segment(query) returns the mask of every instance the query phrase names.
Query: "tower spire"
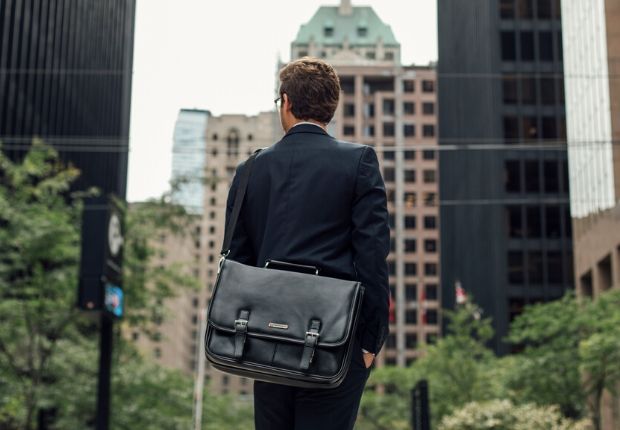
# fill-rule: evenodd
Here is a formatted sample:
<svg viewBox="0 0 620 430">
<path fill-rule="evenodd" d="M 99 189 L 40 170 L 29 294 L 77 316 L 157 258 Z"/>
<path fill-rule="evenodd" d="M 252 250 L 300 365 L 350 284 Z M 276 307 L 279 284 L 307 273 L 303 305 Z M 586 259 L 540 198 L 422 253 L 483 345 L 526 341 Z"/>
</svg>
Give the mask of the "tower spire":
<svg viewBox="0 0 620 430">
<path fill-rule="evenodd" d="M 342 15 L 350 15 L 352 12 L 352 7 L 351 0 L 341 0 L 341 3 L 339 9 L 339 13 Z"/>
</svg>

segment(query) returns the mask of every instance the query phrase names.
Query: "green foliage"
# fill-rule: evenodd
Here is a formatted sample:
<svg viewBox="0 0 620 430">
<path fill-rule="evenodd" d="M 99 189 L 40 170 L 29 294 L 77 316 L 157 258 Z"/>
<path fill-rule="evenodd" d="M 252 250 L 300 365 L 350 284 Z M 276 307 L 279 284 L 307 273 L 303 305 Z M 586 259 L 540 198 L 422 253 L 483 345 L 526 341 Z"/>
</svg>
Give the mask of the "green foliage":
<svg viewBox="0 0 620 430">
<path fill-rule="evenodd" d="M 524 345 L 524 350 L 513 357 L 513 365 L 507 376 L 506 384 L 513 393 L 512 397 L 513 401 L 542 405 L 557 404 L 566 416 L 577 417 L 582 415 L 585 402 L 585 393 L 582 386 L 579 369 L 580 363 L 578 348 L 582 330 L 582 313 L 573 294 L 569 292 L 560 300 L 528 306 L 522 315 L 516 318 L 511 326 L 508 340 L 515 345 Z"/>
<path fill-rule="evenodd" d="M 78 169 L 61 164 L 56 150 L 36 140 L 21 162 L 13 163 L 0 150 L 0 427 L 4 429 L 33 429 L 40 409 L 56 410 L 55 426 L 60 429 L 84 428 L 93 419 L 98 363 L 98 322 L 83 317 L 75 309 L 80 247 L 80 228 L 84 197 L 96 195 L 96 190 L 70 192 L 71 185 L 79 175 Z M 127 323 L 146 328 L 154 318 L 160 318 L 161 301 L 188 288 L 197 288 L 197 282 L 179 267 L 151 268 L 155 237 L 161 233 L 180 234 L 191 220 L 180 207 L 169 204 L 169 196 L 126 210 L 126 224 L 124 277 Z M 145 362 L 117 336 L 117 350 L 113 372 L 115 416 L 119 428 L 188 428 L 191 421 L 192 381 L 181 375 Z"/>
<path fill-rule="evenodd" d="M 533 404 L 514 405 L 508 400 L 493 400 L 486 402 L 471 402 L 455 411 L 450 415 L 444 417 L 438 427 L 439 430 L 586 430 L 591 429 L 585 421 L 577 422 L 564 418 L 556 406 L 537 406 Z"/>
<path fill-rule="evenodd" d="M 431 413 L 433 422 L 437 422 L 445 415 L 467 402 L 489 400 L 497 397 L 499 388 L 495 383 L 493 372 L 497 367 L 497 359 L 491 350 L 486 346 L 486 342 L 492 338 L 493 334 L 490 319 L 481 317 L 475 305 L 467 303 L 456 311 L 447 311 L 446 315 L 449 320 L 448 335 L 438 340 L 437 344 L 429 346 L 425 351 L 425 355 L 414 364 L 413 369 L 420 378 L 426 378 L 429 382 L 429 396 L 432 406 Z"/>
<path fill-rule="evenodd" d="M 499 365 L 499 361 L 485 344 L 494 335 L 489 318 L 481 318 L 479 309 L 474 305 L 468 303 L 454 311 L 446 311 L 445 315 L 449 320 L 447 336 L 439 339 L 435 345 L 428 345 L 423 350 L 423 356 L 406 369 L 387 367 L 373 371 L 361 403 L 359 425 L 361 429 L 385 430 L 410 429 L 410 407 L 411 391 L 419 379 L 427 379 L 429 386 L 429 398 L 431 406 L 431 422 L 438 422 L 445 415 L 468 402 L 490 400 L 503 394 L 499 376 L 503 370 Z M 385 388 L 385 394 L 379 394 L 375 392 L 376 385 Z"/>
</svg>

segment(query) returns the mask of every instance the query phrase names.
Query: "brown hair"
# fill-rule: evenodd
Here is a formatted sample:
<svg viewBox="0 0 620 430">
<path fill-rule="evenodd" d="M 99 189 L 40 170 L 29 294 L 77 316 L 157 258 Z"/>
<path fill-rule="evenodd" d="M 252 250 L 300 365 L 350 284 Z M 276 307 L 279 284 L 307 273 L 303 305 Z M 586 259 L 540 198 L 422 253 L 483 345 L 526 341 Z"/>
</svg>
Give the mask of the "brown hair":
<svg viewBox="0 0 620 430">
<path fill-rule="evenodd" d="M 296 119 L 307 120 L 311 119 L 324 123 L 330 123 L 338 104 L 340 89 L 339 79 L 333 67 L 324 61 L 311 57 L 303 57 L 288 64 L 280 70 L 279 76 L 280 80 L 280 96 L 286 92 L 292 106 L 291 110 Z"/>
</svg>

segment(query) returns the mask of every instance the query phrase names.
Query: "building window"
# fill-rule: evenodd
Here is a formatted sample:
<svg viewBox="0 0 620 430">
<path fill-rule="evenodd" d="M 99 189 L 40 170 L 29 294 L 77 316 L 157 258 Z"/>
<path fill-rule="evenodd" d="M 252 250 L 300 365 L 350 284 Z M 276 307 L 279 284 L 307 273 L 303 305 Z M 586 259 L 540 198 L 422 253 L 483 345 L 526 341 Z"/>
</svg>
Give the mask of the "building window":
<svg viewBox="0 0 620 430">
<path fill-rule="evenodd" d="M 425 263 L 424 266 L 424 272 L 425 276 L 437 276 L 438 272 L 438 268 L 436 263 Z"/>
<path fill-rule="evenodd" d="M 500 17 L 503 19 L 514 19 L 515 15 L 515 13 L 514 0 L 500 0 Z"/>
<path fill-rule="evenodd" d="M 308 52 L 306 51 L 298 51 L 298 57 L 303 57 L 308 56 Z"/>
<path fill-rule="evenodd" d="M 404 172 L 404 179 L 406 183 L 415 183 L 416 179 L 416 171 L 412 169 L 406 169 Z"/>
<path fill-rule="evenodd" d="M 536 104 L 536 79 L 529 77 L 523 77 L 520 79 L 521 85 L 521 103 L 528 105 Z"/>
<path fill-rule="evenodd" d="M 540 82 L 541 100 L 542 104 L 547 105 L 555 105 L 555 79 L 551 78 L 542 78 L 538 81 Z"/>
<path fill-rule="evenodd" d="M 433 301 L 438 300 L 438 285 L 436 284 L 426 284 L 425 287 L 425 299 L 427 300 L 431 300 Z"/>
<path fill-rule="evenodd" d="M 384 99 L 383 102 L 383 113 L 386 115 L 394 115 L 395 107 L 394 99 Z"/>
<path fill-rule="evenodd" d="M 375 134 L 375 129 L 374 125 L 369 125 L 364 128 L 364 135 L 367 137 L 373 137 Z"/>
<path fill-rule="evenodd" d="M 387 182 L 394 182 L 395 178 L 395 169 L 390 167 L 386 167 L 385 169 L 384 167 L 384 180 Z"/>
<path fill-rule="evenodd" d="M 355 133 L 355 127 L 351 125 L 344 125 L 343 130 L 343 134 L 346 136 L 353 136 Z"/>
<path fill-rule="evenodd" d="M 414 253 L 416 252 L 416 239 L 406 239 L 405 238 L 404 243 L 405 252 L 409 252 Z"/>
<path fill-rule="evenodd" d="M 424 205 L 428 207 L 432 207 L 436 205 L 436 194 L 431 192 L 427 192 L 429 193 L 424 193 Z"/>
<path fill-rule="evenodd" d="M 160 348 L 158 347 L 157 346 L 154 350 L 154 354 L 155 358 L 161 358 L 162 354 L 162 352 Z"/>
<path fill-rule="evenodd" d="M 415 284 L 405 284 L 405 297 L 406 301 L 413 302 L 417 301 L 417 285 Z"/>
<path fill-rule="evenodd" d="M 532 19 L 534 15 L 533 13 L 533 9 L 532 0 L 517 0 L 518 12 L 518 14 L 519 18 L 524 19 Z"/>
<path fill-rule="evenodd" d="M 404 268 L 406 277 L 407 276 L 416 276 L 417 274 L 417 264 L 415 263 L 405 263 Z"/>
<path fill-rule="evenodd" d="M 345 103 L 344 105 L 344 109 L 343 114 L 345 117 L 354 117 L 355 115 L 355 104 L 349 103 Z"/>
<path fill-rule="evenodd" d="M 405 337 L 405 340 L 406 348 L 413 349 L 417 348 L 417 334 L 413 333 L 407 333 Z"/>
<path fill-rule="evenodd" d="M 334 29 L 335 28 L 326 26 L 325 28 L 324 26 L 324 36 L 327 37 L 332 37 L 334 33 Z"/>
<path fill-rule="evenodd" d="M 426 334 L 426 343 L 429 344 L 436 344 L 437 340 L 437 334 L 433 333 L 430 333 Z"/>
<path fill-rule="evenodd" d="M 422 83 L 422 91 L 425 93 L 433 93 L 435 90 L 434 85 L 434 81 L 430 80 L 423 80 Z"/>
<path fill-rule="evenodd" d="M 394 276 L 395 274 L 395 263 L 392 261 L 388 261 L 388 273 L 389 275 Z"/>
<path fill-rule="evenodd" d="M 503 103 L 508 104 L 517 104 L 517 79 L 513 76 L 504 76 L 502 79 L 502 83 Z"/>
<path fill-rule="evenodd" d="M 386 347 L 392 349 L 396 347 L 396 339 L 394 334 L 389 334 L 386 340 Z"/>
<path fill-rule="evenodd" d="M 374 118 L 375 114 L 375 107 L 374 103 L 370 103 L 366 105 L 365 104 L 366 116 L 370 118 Z"/>
<path fill-rule="evenodd" d="M 538 161 L 525 161 L 525 188 L 526 192 L 531 193 L 536 193 L 540 192 L 540 184 L 539 165 Z"/>
<path fill-rule="evenodd" d="M 531 284 L 539 284 L 543 283 L 543 257 L 541 251 L 527 251 L 528 261 L 528 282 Z"/>
<path fill-rule="evenodd" d="M 524 280 L 523 272 L 524 270 L 524 264 L 523 253 L 520 251 L 508 251 L 508 280 L 510 284 L 523 284 Z"/>
<path fill-rule="evenodd" d="M 384 151 L 383 152 L 383 156 L 384 160 L 390 160 L 390 161 L 395 159 L 395 154 L 393 150 L 386 150 Z"/>
<path fill-rule="evenodd" d="M 537 139 L 539 136 L 539 131 L 537 121 L 537 117 L 530 116 L 522 117 L 522 135 L 524 139 Z"/>
<path fill-rule="evenodd" d="M 539 20 L 547 20 L 551 19 L 552 15 L 551 0 L 538 0 L 537 3 L 537 16 Z"/>
<path fill-rule="evenodd" d="M 404 102 L 403 105 L 403 111 L 405 115 L 414 115 L 415 113 L 415 103 L 413 102 Z"/>
<path fill-rule="evenodd" d="M 404 159 L 407 160 L 415 160 L 415 151 L 413 150 L 405 150 L 404 153 Z"/>
<path fill-rule="evenodd" d="M 507 142 L 508 143 L 516 142 L 519 138 L 518 127 L 518 118 L 515 116 L 504 116 L 503 121 L 503 135 Z"/>
<path fill-rule="evenodd" d="M 403 91 L 406 93 L 413 93 L 415 90 L 415 81 L 411 80 L 404 80 L 403 83 Z"/>
<path fill-rule="evenodd" d="M 521 61 L 534 61 L 534 37 L 533 32 L 529 31 L 522 31 L 520 34 L 521 56 Z"/>
<path fill-rule="evenodd" d="M 394 52 L 390 51 L 388 51 L 384 53 L 384 60 L 386 60 L 390 61 L 394 60 Z"/>
<path fill-rule="evenodd" d="M 424 170 L 423 173 L 423 177 L 424 183 L 435 183 L 436 181 L 436 174 L 435 170 Z"/>
<path fill-rule="evenodd" d="M 434 113 L 434 103 L 430 102 L 423 102 L 422 107 L 423 105 L 423 114 L 426 115 L 433 115 Z"/>
<path fill-rule="evenodd" d="M 394 229 L 395 225 L 395 218 L 393 214 L 389 214 L 388 217 L 388 222 L 390 229 Z"/>
<path fill-rule="evenodd" d="M 542 118 L 542 139 L 557 139 L 558 137 L 557 123 L 555 117 L 546 116 Z"/>
<path fill-rule="evenodd" d="M 500 41 L 501 39 L 501 56 L 503 61 L 512 61 L 516 60 L 516 39 L 514 31 L 502 31 Z"/>
<path fill-rule="evenodd" d="M 404 218 L 405 224 L 405 229 L 415 229 L 416 227 L 416 217 L 414 216 L 405 216 L 405 220 Z"/>
<path fill-rule="evenodd" d="M 405 311 L 405 320 L 406 324 L 417 324 L 417 311 L 414 309 L 410 309 Z"/>
<path fill-rule="evenodd" d="M 558 163 L 555 161 L 544 161 L 543 165 L 544 181 L 544 189 L 546 193 L 558 193 L 560 188 L 559 179 L 559 174 Z"/>
<path fill-rule="evenodd" d="M 426 311 L 426 323 L 430 325 L 434 325 L 438 324 L 438 315 L 437 310 L 433 309 L 429 309 L 427 310 Z"/>
<path fill-rule="evenodd" d="M 424 124 L 423 127 L 423 136 L 426 137 L 434 137 L 435 135 L 435 126 L 431 124 Z"/>
<path fill-rule="evenodd" d="M 404 124 L 403 128 L 403 132 L 405 137 L 414 137 L 415 135 L 415 125 L 413 124 Z"/>
<path fill-rule="evenodd" d="M 548 31 L 539 31 L 538 36 L 539 60 L 547 62 L 553 61 L 553 41 L 552 32 Z"/>
<path fill-rule="evenodd" d="M 433 150 L 423 150 L 423 159 L 426 160 L 434 160 L 435 158 L 435 151 Z"/>
<path fill-rule="evenodd" d="M 414 192 L 405 192 L 404 195 L 404 199 L 405 207 L 407 208 L 411 208 L 416 206 L 416 193 Z"/>
<path fill-rule="evenodd" d="M 505 191 L 509 193 L 519 193 L 521 190 L 521 184 L 520 165 L 519 161 L 515 160 L 506 160 L 505 163 Z"/>
<path fill-rule="evenodd" d="M 376 59 L 376 56 L 375 51 L 366 51 L 365 55 L 367 59 L 374 60 Z"/>
<path fill-rule="evenodd" d="M 424 229 L 431 230 L 435 230 L 437 227 L 437 220 L 436 216 L 426 215 L 428 216 L 424 216 Z"/>
<path fill-rule="evenodd" d="M 527 226 L 528 238 L 536 239 L 542 237 L 542 227 L 540 210 L 540 206 L 527 206 L 526 209 L 526 218 Z"/>
<path fill-rule="evenodd" d="M 395 130 L 394 123 L 392 122 L 386 122 L 384 123 L 383 124 L 383 135 L 387 137 L 393 137 L 395 134 Z"/>
<path fill-rule="evenodd" d="M 357 35 L 360 37 L 366 37 L 367 35 L 367 31 L 368 31 L 367 27 L 358 27 L 357 30 Z"/>
<path fill-rule="evenodd" d="M 561 223 L 560 208 L 556 206 L 549 206 L 545 208 L 545 219 L 546 237 L 552 239 L 556 239 L 560 238 L 562 230 L 561 227 Z"/>
<path fill-rule="evenodd" d="M 508 230 L 508 234 L 510 238 L 523 238 L 523 224 L 521 208 L 520 206 L 507 206 L 506 209 L 507 222 Z"/>
<path fill-rule="evenodd" d="M 424 242 L 424 248 L 425 252 L 430 253 L 436 253 L 437 251 L 437 241 L 433 239 L 425 239 Z"/>
<path fill-rule="evenodd" d="M 547 280 L 549 284 L 562 284 L 563 279 L 562 260 L 562 256 L 560 251 L 547 251 Z"/>
</svg>

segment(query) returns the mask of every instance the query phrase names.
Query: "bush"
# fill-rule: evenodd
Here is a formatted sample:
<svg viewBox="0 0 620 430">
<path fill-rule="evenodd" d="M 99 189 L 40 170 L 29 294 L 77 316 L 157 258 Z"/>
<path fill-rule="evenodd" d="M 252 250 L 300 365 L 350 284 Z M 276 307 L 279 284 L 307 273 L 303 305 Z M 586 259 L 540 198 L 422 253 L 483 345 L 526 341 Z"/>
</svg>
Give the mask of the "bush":
<svg viewBox="0 0 620 430">
<path fill-rule="evenodd" d="M 493 400 L 486 402 L 472 402 L 457 410 L 450 415 L 444 417 L 438 427 L 439 430 L 590 430 L 591 428 L 587 420 L 577 422 L 563 417 L 557 406 L 538 406 L 531 404 L 515 405 L 508 400 Z"/>
</svg>

